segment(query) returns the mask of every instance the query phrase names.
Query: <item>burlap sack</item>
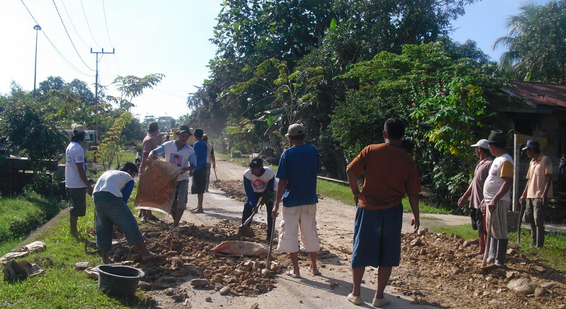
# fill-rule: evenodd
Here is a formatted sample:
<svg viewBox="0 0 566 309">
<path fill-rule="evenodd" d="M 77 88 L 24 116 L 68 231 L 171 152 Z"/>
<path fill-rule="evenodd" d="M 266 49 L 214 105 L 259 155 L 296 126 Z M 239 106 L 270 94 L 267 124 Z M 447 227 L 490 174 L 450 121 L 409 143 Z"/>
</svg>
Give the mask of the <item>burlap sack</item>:
<svg viewBox="0 0 566 309">
<path fill-rule="evenodd" d="M 171 207 L 175 197 L 177 178 L 182 172 L 181 168 L 167 162 L 159 160 L 149 160 L 148 166 L 140 176 L 137 194 L 134 204 L 136 209 L 143 209 L 162 212 L 167 214 L 171 214 Z"/>
</svg>

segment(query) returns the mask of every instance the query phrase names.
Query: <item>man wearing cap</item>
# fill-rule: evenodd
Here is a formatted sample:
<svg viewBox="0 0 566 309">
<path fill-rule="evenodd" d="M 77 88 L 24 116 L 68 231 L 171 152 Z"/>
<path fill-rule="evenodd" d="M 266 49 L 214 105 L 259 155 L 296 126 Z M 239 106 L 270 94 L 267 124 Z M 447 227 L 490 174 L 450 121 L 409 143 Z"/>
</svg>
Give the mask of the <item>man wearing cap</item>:
<svg viewBox="0 0 566 309">
<path fill-rule="evenodd" d="M 140 169 L 140 174 L 143 173 L 147 166 L 147 162 L 149 154 L 152 150 L 157 148 L 159 144 L 157 138 L 159 134 L 159 128 L 157 122 L 150 122 L 148 125 L 148 132 L 142 142 L 142 151 L 141 149 L 142 154 L 140 166 L 139 171 Z M 140 210 L 140 215 L 143 221 L 147 220 L 158 221 L 158 219 L 152 214 L 151 210 Z"/>
<path fill-rule="evenodd" d="M 531 160 L 529 164 L 529 168 L 526 176 L 527 183 L 520 199 L 521 204 L 526 201 L 526 206 L 524 216 L 524 221 L 531 224 L 532 247 L 542 248 L 544 244 L 545 232 L 544 222 L 546 214 L 548 199 L 553 197 L 552 178 L 552 174 L 553 170 L 552 163 L 549 157 L 542 154 L 540 148 L 540 144 L 534 140 L 528 140 L 527 145 L 523 149 Z"/>
<path fill-rule="evenodd" d="M 489 149 L 491 153 L 495 156 L 483 188 L 484 200 L 481 207 L 486 217 L 488 234 L 491 234 L 490 245 L 488 249 L 487 261 L 499 267 L 504 267 L 506 260 L 506 254 L 508 243 L 507 216 L 511 203 L 510 189 L 512 185 L 514 164 L 513 159 L 507 152 L 506 147 L 506 134 L 500 130 L 492 130 L 488 139 Z"/>
<path fill-rule="evenodd" d="M 215 161 L 215 156 L 213 146 L 209 143 L 208 142 L 208 138 L 207 134 L 204 134 L 202 139 L 207 145 L 206 175 L 205 178 L 205 192 L 208 192 L 209 188 L 210 179 L 211 173 L 211 168 L 215 169 L 216 162 Z"/>
<path fill-rule="evenodd" d="M 399 265 L 401 256 L 401 233 L 403 218 L 403 208 L 402 201 L 407 195 L 413 214 L 412 223 L 415 233 L 420 227 L 419 201 L 418 194 L 422 191 L 417 166 L 413 159 L 402 147 L 402 141 L 405 134 L 405 124 L 400 118 L 390 118 L 385 122 L 383 133 L 384 143 L 370 145 L 364 148 L 360 153 L 347 167 L 348 182 L 356 205 L 356 214 L 354 224 L 353 248 L 351 261 L 353 289 L 346 299 L 358 306 L 363 303 L 361 296 L 361 285 L 366 266 L 377 267 L 377 284 L 372 305 L 379 308 L 390 302 L 383 294 L 393 268 Z M 366 177 L 361 192 L 357 180 L 362 174 Z"/>
<path fill-rule="evenodd" d="M 252 215 L 254 208 L 258 206 L 258 202 L 261 197 L 268 193 L 275 192 L 275 173 L 268 167 L 263 167 L 263 160 L 257 156 L 249 162 L 249 168 L 244 172 L 243 177 L 244 188 L 247 195 L 242 216 L 242 224 Z M 271 235 L 273 223 L 272 215 L 273 205 L 273 201 L 268 201 L 265 203 L 267 210 L 267 241 L 271 240 Z M 250 222 L 248 226 L 252 223 Z"/>
<path fill-rule="evenodd" d="M 183 172 L 192 171 L 196 168 L 197 160 L 193 148 L 187 144 L 187 141 L 192 134 L 191 133 L 189 127 L 185 125 L 181 125 L 175 133 L 178 139 L 164 143 L 150 152 L 149 157 L 151 159 L 155 159 L 159 156 L 164 156 L 166 161 L 177 166 L 177 163 L 174 163 L 176 155 L 180 160 Z M 176 195 L 171 209 L 171 213 L 173 217 L 173 222 L 172 227 L 177 228 L 187 205 L 188 186 L 190 174 L 188 173 L 183 173 L 177 178 Z"/>
<path fill-rule="evenodd" d="M 486 237 L 486 232 L 484 222 L 484 216 L 480 208 L 483 197 L 483 187 L 491 166 L 493 159 L 489 150 L 489 145 L 486 139 L 480 139 L 477 143 L 471 146 L 475 148 L 475 154 L 480 160 L 476 165 L 472 180 L 467 190 L 458 202 L 458 206 L 463 206 L 468 198 L 470 198 L 469 205 L 470 214 L 473 230 L 478 230 L 479 251 L 468 254 L 469 257 L 473 257 L 477 256 L 482 259 L 485 251 Z"/>
<path fill-rule="evenodd" d="M 84 217 L 86 213 L 86 194 L 92 195 L 93 188 L 88 179 L 86 173 L 86 164 L 85 151 L 81 144 L 85 140 L 86 130 L 82 125 L 76 125 L 73 129 L 73 135 L 70 143 L 66 149 L 65 182 L 66 193 L 70 206 L 70 232 L 73 237 L 78 238 L 79 236 L 77 228 L 78 217 Z"/>
<path fill-rule="evenodd" d="M 196 141 L 193 146 L 197 161 L 196 168 L 192 173 L 193 180 L 191 188 L 191 194 L 197 194 L 197 207 L 190 212 L 197 213 L 203 213 L 203 197 L 205 189 L 206 172 L 207 150 L 207 144 L 202 140 L 203 134 L 203 129 L 195 129 L 194 136 Z"/>
<path fill-rule="evenodd" d="M 298 236 L 299 228 L 301 233 L 300 249 L 309 253 L 310 263 L 310 274 L 319 275 L 316 259 L 320 244 L 317 232 L 316 222 L 317 196 L 316 190 L 318 173 L 320 168 L 320 160 L 317 148 L 311 145 L 305 144 L 306 137 L 304 127 L 300 124 L 293 124 L 289 126 L 287 136 L 291 147 L 283 152 L 280 159 L 276 176 L 279 180 L 275 204 L 272 213 L 273 218 L 277 218 L 282 200 L 283 205 L 281 228 L 277 250 L 290 253 L 293 269 L 286 274 L 295 278 L 300 278 L 298 259 L 299 243 Z"/>
</svg>

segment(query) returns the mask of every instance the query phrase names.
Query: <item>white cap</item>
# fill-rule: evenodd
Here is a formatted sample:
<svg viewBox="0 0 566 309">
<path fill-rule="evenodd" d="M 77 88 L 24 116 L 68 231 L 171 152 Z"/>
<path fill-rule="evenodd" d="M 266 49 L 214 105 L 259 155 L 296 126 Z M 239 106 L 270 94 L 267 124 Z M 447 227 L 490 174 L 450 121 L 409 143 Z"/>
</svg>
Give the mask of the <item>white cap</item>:
<svg viewBox="0 0 566 309">
<path fill-rule="evenodd" d="M 477 147 L 485 149 L 489 149 L 489 144 L 487 140 L 488 139 L 481 139 L 475 144 L 471 145 L 471 147 Z"/>
</svg>

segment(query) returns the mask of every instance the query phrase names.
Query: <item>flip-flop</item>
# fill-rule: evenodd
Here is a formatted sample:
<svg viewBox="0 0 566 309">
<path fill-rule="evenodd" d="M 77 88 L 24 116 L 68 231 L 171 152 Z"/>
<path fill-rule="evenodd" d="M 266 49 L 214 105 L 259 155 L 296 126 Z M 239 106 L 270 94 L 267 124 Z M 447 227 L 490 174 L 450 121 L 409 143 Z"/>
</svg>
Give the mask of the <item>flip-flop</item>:
<svg viewBox="0 0 566 309">
<path fill-rule="evenodd" d="M 309 272 L 314 276 L 320 276 L 322 275 L 320 271 L 317 269 L 316 272 L 312 272 L 312 269 L 309 269 Z"/>
<path fill-rule="evenodd" d="M 194 213 L 204 213 L 204 211 L 200 210 L 202 211 L 199 211 L 195 209 L 194 209 L 189 212 Z"/>
<path fill-rule="evenodd" d="M 294 278 L 300 278 L 300 275 L 295 274 L 293 271 L 294 270 L 288 270 L 286 273 L 286 275 Z"/>
</svg>

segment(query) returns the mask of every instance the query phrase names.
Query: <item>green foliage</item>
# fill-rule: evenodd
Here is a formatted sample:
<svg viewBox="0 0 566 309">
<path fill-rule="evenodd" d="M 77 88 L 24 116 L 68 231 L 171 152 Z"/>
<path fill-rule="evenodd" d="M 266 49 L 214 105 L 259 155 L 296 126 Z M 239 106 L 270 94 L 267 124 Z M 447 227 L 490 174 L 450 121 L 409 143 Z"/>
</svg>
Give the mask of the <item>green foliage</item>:
<svg viewBox="0 0 566 309">
<path fill-rule="evenodd" d="M 2 118 L 0 118 L 0 125 L 2 128 L 2 134 L 9 136 L 11 144 L 20 151 L 22 156 L 28 156 L 32 162 L 33 166 L 39 168 L 44 160 L 52 159 L 63 154 L 67 138 L 57 127 L 54 121 L 49 119 L 50 110 L 48 106 L 35 102 L 31 97 L 23 95 L 14 95 L 6 99 L 7 103 Z"/>
<path fill-rule="evenodd" d="M 123 150 L 122 148 L 123 142 L 122 137 L 122 133 L 126 125 L 131 122 L 133 117 L 130 112 L 123 112 L 119 117 L 115 119 L 109 130 L 105 133 L 100 145 L 97 146 L 97 150 L 95 154 L 96 158 L 102 163 L 105 169 L 112 168 L 115 161 L 116 161 L 116 167 L 119 167 Z"/>
<path fill-rule="evenodd" d="M 500 61 L 500 67 L 510 78 L 527 81 L 535 81 L 561 83 L 566 83 L 566 0 L 559 1 L 550 1 L 544 5 L 538 5 L 534 3 L 528 3 L 520 5 L 520 14 L 509 17 L 507 23 L 509 30 L 507 36 L 498 38 L 494 43 L 494 48 L 501 45 L 508 49 L 502 55 Z"/>
<path fill-rule="evenodd" d="M 347 93 L 345 100 L 334 109 L 330 126 L 334 137 L 340 142 L 348 161 L 358 154 L 361 149 L 369 144 L 382 142 L 383 124 L 388 117 L 399 117 L 408 122 L 406 138 L 413 142 L 412 152 L 418 165 L 423 184 L 429 186 L 432 192 L 431 202 L 441 205 L 452 205 L 466 186 L 473 167 L 469 144 L 481 137 L 485 137 L 488 130 L 484 128 L 486 121 L 494 112 L 485 97 L 494 97 L 504 83 L 493 75 L 494 67 L 476 62 L 468 58 L 458 59 L 452 56 L 445 44 L 439 42 L 420 45 L 404 45 L 402 55 L 385 52 L 381 53 L 371 60 L 358 63 L 352 66 L 350 70 L 340 78 L 356 86 Z"/>
<path fill-rule="evenodd" d="M 136 76 L 131 75 L 125 76 L 119 76 L 114 79 L 113 84 L 116 84 L 119 91 L 121 91 L 121 96 L 127 98 L 132 99 L 142 94 L 146 88 L 152 89 L 156 85 L 166 76 L 160 73 L 153 73 L 140 78 Z M 120 98 L 118 102 L 120 109 L 129 110 L 133 105 L 132 103 Z"/>
</svg>

